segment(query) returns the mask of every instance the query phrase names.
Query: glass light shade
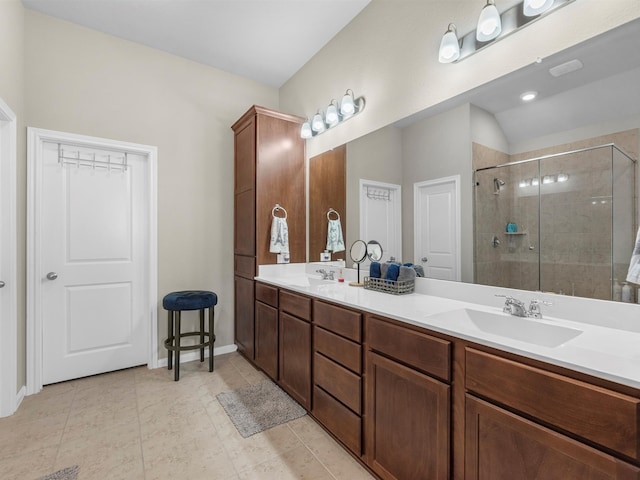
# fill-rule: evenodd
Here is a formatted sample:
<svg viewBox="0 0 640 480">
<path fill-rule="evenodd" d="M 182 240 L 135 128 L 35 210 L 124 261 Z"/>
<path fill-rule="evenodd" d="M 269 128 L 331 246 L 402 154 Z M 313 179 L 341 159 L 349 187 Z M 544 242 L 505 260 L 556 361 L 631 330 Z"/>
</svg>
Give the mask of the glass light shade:
<svg viewBox="0 0 640 480">
<path fill-rule="evenodd" d="M 495 39 L 501 32 L 502 28 L 500 15 L 492 0 L 489 0 L 482 10 L 479 17 L 477 26 L 476 35 L 477 40 L 484 42 Z"/>
<path fill-rule="evenodd" d="M 342 116 L 349 116 L 355 114 L 355 105 L 353 95 L 347 91 L 343 97 L 340 106 L 340 112 Z"/>
<path fill-rule="evenodd" d="M 538 186 L 539 184 L 539 180 L 537 177 L 532 179 L 531 184 L 533 186 Z"/>
<path fill-rule="evenodd" d="M 312 131 L 310 123 L 306 121 L 302 124 L 301 131 L 301 136 L 303 139 L 307 139 L 312 137 Z"/>
<path fill-rule="evenodd" d="M 315 114 L 312 120 L 311 127 L 313 131 L 318 132 L 322 132 L 326 129 L 325 124 L 320 113 L 316 113 L 318 114 Z"/>
<path fill-rule="evenodd" d="M 543 184 L 548 184 L 555 183 L 555 177 L 552 175 L 545 175 L 543 178 Z"/>
<path fill-rule="evenodd" d="M 524 15 L 530 17 L 539 15 L 543 13 L 552 7 L 554 3 L 554 0 L 525 0 L 523 6 L 523 11 Z"/>
<path fill-rule="evenodd" d="M 564 173 L 559 173 L 557 177 L 557 181 L 562 183 L 567 181 L 569 177 L 569 175 Z"/>
<path fill-rule="evenodd" d="M 328 106 L 328 107 L 325 114 L 325 119 L 327 124 L 331 126 L 332 126 L 338 123 L 339 120 L 337 108 L 333 103 Z"/>
<path fill-rule="evenodd" d="M 523 179 L 525 180 L 520 180 L 519 185 L 520 189 L 521 188 L 527 187 L 531 185 L 531 180 L 527 179 Z"/>
<path fill-rule="evenodd" d="M 460 56 L 460 47 L 458 38 L 457 38 L 455 26 L 452 23 L 442 38 L 439 51 L 439 63 L 451 63 L 457 60 Z"/>
</svg>

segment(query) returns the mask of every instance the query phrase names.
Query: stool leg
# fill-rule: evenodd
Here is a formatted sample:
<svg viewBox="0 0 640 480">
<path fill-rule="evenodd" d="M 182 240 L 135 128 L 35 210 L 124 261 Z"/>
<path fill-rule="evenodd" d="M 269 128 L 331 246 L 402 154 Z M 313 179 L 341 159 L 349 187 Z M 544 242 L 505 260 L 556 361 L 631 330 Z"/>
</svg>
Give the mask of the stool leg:
<svg viewBox="0 0 640 480">
<path fill-rule="evenodd" d="M 214 308 L 212 305 L 209 309 L 209 337 L 208 335 L 209 343 L 209 372 L 212 372 L 214 368 L 214 343 L 215 339 L 214 330 Z"/>
<path fill-rule="evenodd" d="M 174 345 L 173 332 L 173 311 L 169 310 L 168 313 L 167 331 L 168 341 L 170 345 Z M 170 349 L 168 349 L 168 370 L 172 370 L 173 351 Z"/>
<path fill-rule="evenodd" d="M 200 313 L 200 344 L 202 345 L 204 342 L 204 320 L 205 310 L 201 308 Z M 204 363 L 204 347 L 200 347 L 200 361 Z"/>
<path fill-rule="evenodd" d="M 175 355 L 175 368 L 174 381 L 179 381 L 180 357 L 181 325 L 181 311 L 176 311 L 175 314 L 176 315 L 175 320 L 175 348 L 176 346 Z"/>
</svg>

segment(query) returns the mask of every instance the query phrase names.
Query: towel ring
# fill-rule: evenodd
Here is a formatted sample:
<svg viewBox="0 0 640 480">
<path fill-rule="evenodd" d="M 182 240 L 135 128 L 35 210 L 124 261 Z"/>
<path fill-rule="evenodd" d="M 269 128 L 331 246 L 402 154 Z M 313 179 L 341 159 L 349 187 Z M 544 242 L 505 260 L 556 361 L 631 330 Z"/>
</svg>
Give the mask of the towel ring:
<svg viewBox="0 0 640 480">
<path fill-rule="evenodd" d="M 272 210 L 272 217 L 277 218 L 282 218 L 287 219 L 287 217 L 288 215 L 286 210 L 278 204 L 276 204 Z M 284 213 L 284 217 L 277 217 L 275 213 L 275 212 L 279 210 L 282 210 Z"/>
<path fill-rule="evenodd" d="M 339 213 L 332 208 L 331 207 L 327 213 L 327 218 L 328 220 L 332 220 L 330 216 L 332 213 L 336 215 L 337 218 L 333 219 L 334 220 L 340 220 L 340 216 Z"/>
</svg>

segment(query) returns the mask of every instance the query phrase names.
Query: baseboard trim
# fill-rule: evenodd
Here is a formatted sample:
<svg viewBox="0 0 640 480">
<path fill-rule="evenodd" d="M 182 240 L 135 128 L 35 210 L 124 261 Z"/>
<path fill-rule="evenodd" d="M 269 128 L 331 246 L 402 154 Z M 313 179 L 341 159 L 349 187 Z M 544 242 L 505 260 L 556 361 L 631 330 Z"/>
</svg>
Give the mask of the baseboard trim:
<svg viewBox="0 0 640 480">
<path fill-rule="evenodd" d="M 180 358 L 180 364 L 192 361 L 199 360 L 200 356 L 199 350 L 198 349 L 184 353 L 181 353 Z M 237 346 L 234 344 L 230 345 L 224 346 L 214 348 L 214 357 L 217 356 L 234 352 L 237 350 Z M 158 368 L 167 367 L 168 362 L 168 358 L 167 357 L 158 359 Z M 205 349 L 205 358 L 208 358 L 208 349 Z"/>
</svg>

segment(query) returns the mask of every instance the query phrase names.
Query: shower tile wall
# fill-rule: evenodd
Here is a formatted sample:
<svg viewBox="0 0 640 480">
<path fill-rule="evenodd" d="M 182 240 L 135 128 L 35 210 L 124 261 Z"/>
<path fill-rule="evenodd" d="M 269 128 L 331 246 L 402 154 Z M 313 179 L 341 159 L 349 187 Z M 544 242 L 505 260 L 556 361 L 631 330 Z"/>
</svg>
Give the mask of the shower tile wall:
<svg viewBox="0 0 640 480">
<path fill-rule="evenodd" d="M 474 273 L 476 283 L 530 290 L 540 290 L 572 295 L 611 300 L 612 217 L 611 212 L 612 187 L 611 178 L 612 148 L 608 147 L 541 161 L 540 177 L 565 173 L 569 175 L 568 182 L 519 187 L 521 180 L 538 177 L 538 162 L 534 162 L 478 172 L 476 191 Z M 474 170 L 547 154 L 615 142 L 636 159 L 638 154 L 638 129 L 542 150 L 511 156 L 479 144 L 473 144 L 473 166 Z M 633 241 L 629 217 L 634 205 L 633 184 L 630 180 L 633 171 L 628 162 L 617 161 L 614 165 L 614 178 L 617 204 L 624 215 L 613 215 L 623 220 L 615 227 L 618 252 L 613 251 L 615 276 L 623 281 Z M 507 235 L 505 225 L 510 222 L 516 223 L 524 235 Z M 505 182 L 498 196 L 494 194 L 494 177 Z M 498 238 L 501 246 L 494 248 L 492 242 L 494 236 Z M 618 202 L 618 197 L 628 198 L 627 203 Z M 538 206 L 543 225 L 538 224 Z M 621 257 L 622 261 L 615 263 Z"/>
</svg>

